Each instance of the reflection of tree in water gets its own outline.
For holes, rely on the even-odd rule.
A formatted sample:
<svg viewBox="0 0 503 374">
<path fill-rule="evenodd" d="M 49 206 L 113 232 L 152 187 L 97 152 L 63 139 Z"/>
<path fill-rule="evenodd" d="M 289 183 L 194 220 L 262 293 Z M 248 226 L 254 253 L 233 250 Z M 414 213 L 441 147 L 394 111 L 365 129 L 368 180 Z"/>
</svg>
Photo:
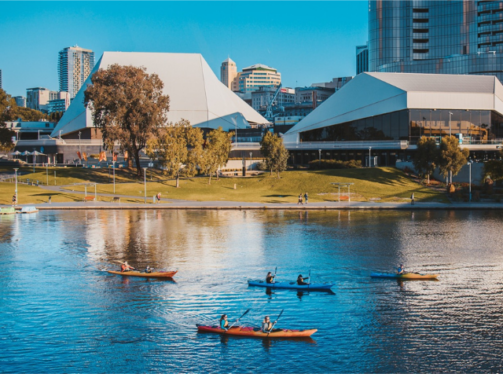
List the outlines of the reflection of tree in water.
<svg viewBox="0 0 503 374">
<path fill-rule="evenodd" d="M 0 215 L 0 241 L 1 243 L 5 243 L 9 242 L 13 239 L 14 233 L 14 224 L 16 221 L 16 216 L 17 215 L 14 214 L 10 215 Z"/>
</svg>

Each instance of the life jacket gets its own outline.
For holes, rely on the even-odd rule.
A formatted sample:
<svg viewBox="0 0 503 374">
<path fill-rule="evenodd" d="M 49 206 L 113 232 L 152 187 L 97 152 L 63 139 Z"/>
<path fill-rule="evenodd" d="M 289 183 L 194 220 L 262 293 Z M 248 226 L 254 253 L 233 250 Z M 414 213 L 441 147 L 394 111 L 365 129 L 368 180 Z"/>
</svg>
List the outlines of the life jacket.
<svg viewBox="0 0 503 374">
<path fill-rule="evenodd" d="M 274 277 L 275 276 L 268 276 L 266 279 L 266 283 L 271 284 L 273 283 Z"/>
</svg>

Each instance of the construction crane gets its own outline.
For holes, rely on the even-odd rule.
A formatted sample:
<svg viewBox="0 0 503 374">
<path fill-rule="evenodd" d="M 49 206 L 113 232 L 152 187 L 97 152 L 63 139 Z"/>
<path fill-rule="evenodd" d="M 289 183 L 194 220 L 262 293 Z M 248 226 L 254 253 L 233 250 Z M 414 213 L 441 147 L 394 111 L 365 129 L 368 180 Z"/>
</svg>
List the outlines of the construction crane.
<svg viewBox="0 0 503 374">
<path fill-rule="evenodd" d="M 280 83 L 272 98 L 267 107 L 266 113 L 265 114 L 265 118 L 268 120 L 272 121 L 273 119 L 273 113 L 272 109 L 274 101 L 276 100 L 277 96 L 279 93 L 282 86 L 282 84 Z"/>
</svg>

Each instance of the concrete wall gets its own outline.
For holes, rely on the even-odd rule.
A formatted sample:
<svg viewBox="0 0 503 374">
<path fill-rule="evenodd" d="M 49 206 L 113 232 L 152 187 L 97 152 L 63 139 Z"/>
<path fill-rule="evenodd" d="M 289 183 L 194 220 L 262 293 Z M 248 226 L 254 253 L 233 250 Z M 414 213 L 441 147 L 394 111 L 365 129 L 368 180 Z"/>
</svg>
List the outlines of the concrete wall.
<svg viewBox="0 0 503 374">
<path fill-rule="evenodd" d="M 476 185 L 482 184 L 483 163 L 473 163 L 471 169 L 472 179 L 472 183 Z M 453 182 L 464 183 L 469 183 L 469 168 L 466 164 L 457 175 L 453 177 Z M 410 169 L 415 171 L 413 163 L 404 161 L 402 162 L 397 162 L 396 165 L 397 168 L 402 170 L 406 167 Z M 433 174 L 433 177 L 438 180 L 445 182 L 445 178 L 442 176 L 437 168 Z"/>
</svg>

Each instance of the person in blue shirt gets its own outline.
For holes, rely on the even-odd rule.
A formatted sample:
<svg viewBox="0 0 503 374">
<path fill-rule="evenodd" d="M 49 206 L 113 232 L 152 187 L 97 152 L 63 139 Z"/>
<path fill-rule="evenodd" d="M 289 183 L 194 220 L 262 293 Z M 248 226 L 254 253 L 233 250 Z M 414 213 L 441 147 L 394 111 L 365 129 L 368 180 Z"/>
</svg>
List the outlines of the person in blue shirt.
<svg viewBox="0 0 503 374">
<path fill-rule="evenodd" d="M 220 328 L 223 329 L 227 331 L 229 327 L 228 319 L 226 314 L 223 314 L 220 319 Z"/>
<path fill-rule="evenodd" d="M 397 274 L 399 274 L 400 275 L 405 273 L 405 270 L 403 264 L 399 264 L 401 265 L 397 268 Z"/>
</svg>

